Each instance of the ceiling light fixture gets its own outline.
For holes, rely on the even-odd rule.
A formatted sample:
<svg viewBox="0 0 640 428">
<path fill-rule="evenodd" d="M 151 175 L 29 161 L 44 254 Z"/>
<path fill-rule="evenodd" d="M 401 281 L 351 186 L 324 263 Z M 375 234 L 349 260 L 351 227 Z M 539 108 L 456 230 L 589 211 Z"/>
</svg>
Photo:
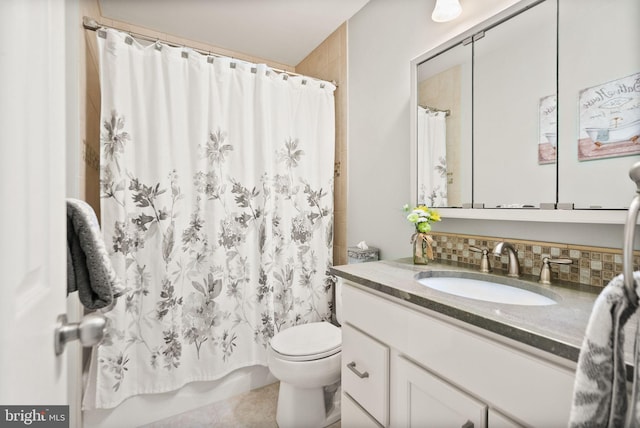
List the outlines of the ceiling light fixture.
<svg viewBox="0 0 640 428">
<path fill-rule="evenodd" d="M 432 20 L 436 22 L 446 22 L 454 19 L 458 17 L 462 10 L 461 6 L 458 0 L 436 0 L 436 4 L 432 14 Z"/>
</svg>

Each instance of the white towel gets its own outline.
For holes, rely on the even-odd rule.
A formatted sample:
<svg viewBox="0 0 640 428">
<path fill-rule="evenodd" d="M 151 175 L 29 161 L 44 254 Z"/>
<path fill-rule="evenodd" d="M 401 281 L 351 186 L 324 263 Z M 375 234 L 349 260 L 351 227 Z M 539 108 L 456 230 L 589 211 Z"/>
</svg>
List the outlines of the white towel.
<svg viewBox="0 0 640 428">
<path fill-rule="evenodd" d="M 624 357 L 624 326 L 636 309 L 625 293 L 623 275 L 618 275 L 605 287 L 596 300 L 588 323 L 578 362 L 569 427 L 625 427 L 628 403 L 625 362 Z M 640 282 L 640 272 L 633 275 L 636 282 Z M 638 425 L 634 421 L 632 426 Z"/>
</svg>

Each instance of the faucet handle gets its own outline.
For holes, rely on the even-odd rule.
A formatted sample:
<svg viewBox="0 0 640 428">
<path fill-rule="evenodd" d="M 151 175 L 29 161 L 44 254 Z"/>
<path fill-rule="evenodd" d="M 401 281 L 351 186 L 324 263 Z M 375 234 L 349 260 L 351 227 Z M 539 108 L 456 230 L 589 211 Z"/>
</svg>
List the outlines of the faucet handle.
<svg viewBox="0 0 640 428">
<path fill-rule="evenodd" d="M 469 246 L 469 250 L 475 252 L 482 253 L 480 264 L 480 271 L 484 273 L 488 273 L 492 271 L 491 265 L 488 257 L 489 251 L 486 247 L 481 249 L 477 247 L 473 246 Z"/>
<path fill-rule="evenodd" d="M 539 283 L 548 285 L 552 283 L 550 281 L 551 277 L 551 273 L 550 264 L 572 264 L 574 260 L 564 258 L 552 259 L 548 257 L 544 257 L 542 260 L 542 266 L 539 279 Z"/>
<path fill-rule="evenodd" d="M 562 258 L 556 259 L 552 259 L 548 257 L 544 257 L 543 259 L 543 263 L 562 264 L 572 264 L 574 260 L 570 259 Z"/>
</svg>

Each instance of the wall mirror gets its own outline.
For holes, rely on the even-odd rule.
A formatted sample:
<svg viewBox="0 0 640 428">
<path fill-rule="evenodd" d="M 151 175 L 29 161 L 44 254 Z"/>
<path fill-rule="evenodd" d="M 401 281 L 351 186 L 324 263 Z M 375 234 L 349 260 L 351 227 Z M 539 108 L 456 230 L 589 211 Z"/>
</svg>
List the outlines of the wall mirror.
<svg viewBox="0 0 640 428">
<path fill-rule="evenodd" d="M 625 209 L 633 196 L 635 187 L 627 175 L 630 166 L 640 158 L 640 27 L 632 21 L 640 14 L 640 3 L 636 0 L 618 0 L 615 8 L 596 0 L 531 0 L 521 2 L 411 62 L 417 118 L 412 118 L 412 134 L 416 143 L 416 195 L 418 202 L 440 207 L 485 208 L 584 208 Z M 592 22 L 598 22 L 598 31 L 593 31 Z"/>
<path fill-rule="evenodd" d="M 560 0 L 559 5 L 559 40 L 558 44 L 559 70 L 559 171 L 558 182 L 559 202 L 573 202 L 576 208 L 627 208 L 636 188 L 628 176 L 629 167 L 640 159 L 640 37 L 640 0 L 617 0 L 613 3 L 596 0 Z"/>
<path fill-rule="evenodd" d="M 473 202 L 489 208 L 502 207 L 539 207 L 543 203 L 555 203 L 556 166 L 555 161 L 556 139 L 555 120 L 556 110 L 550 102 L 556 94 L 556 78 L 555 31 L 556 5 L 554 1 L 545 1 L 485 31 L 484 36 L 473 42 L 474 59 L 473 84 L 474 191 Z"/>
<path fill-rule="evenodd" d="M 417 151 L 419 169 L 418 180 L 418 200 L 432 206 L 444 206 L 461 207 L 463 203 L 471 201 L 472 197 L 472 121 L 472 43 L 459 43 L 418 66 Z"/>
</svg>

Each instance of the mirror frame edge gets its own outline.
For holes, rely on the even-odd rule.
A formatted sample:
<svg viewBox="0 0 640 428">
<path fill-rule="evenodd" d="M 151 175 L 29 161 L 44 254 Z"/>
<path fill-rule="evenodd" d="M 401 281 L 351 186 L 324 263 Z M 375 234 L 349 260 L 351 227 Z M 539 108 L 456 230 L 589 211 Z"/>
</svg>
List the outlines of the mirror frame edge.
<svg viewBox="0 0 640 428">
<path fill-rule="evenodd" d="M 612 224 L 626 224 L 627 209 L 608 210 L 602 209 L 580 209 L 576 210 L 552 209 L 502 209 L 496 208 L 486 209 L 472 208 L 468 209 L 464 208 L 438 208 L 441 218 L 447 218 L 479 220 L 518 221 L 533 222 L 556 223 Z"/>
</svg>

